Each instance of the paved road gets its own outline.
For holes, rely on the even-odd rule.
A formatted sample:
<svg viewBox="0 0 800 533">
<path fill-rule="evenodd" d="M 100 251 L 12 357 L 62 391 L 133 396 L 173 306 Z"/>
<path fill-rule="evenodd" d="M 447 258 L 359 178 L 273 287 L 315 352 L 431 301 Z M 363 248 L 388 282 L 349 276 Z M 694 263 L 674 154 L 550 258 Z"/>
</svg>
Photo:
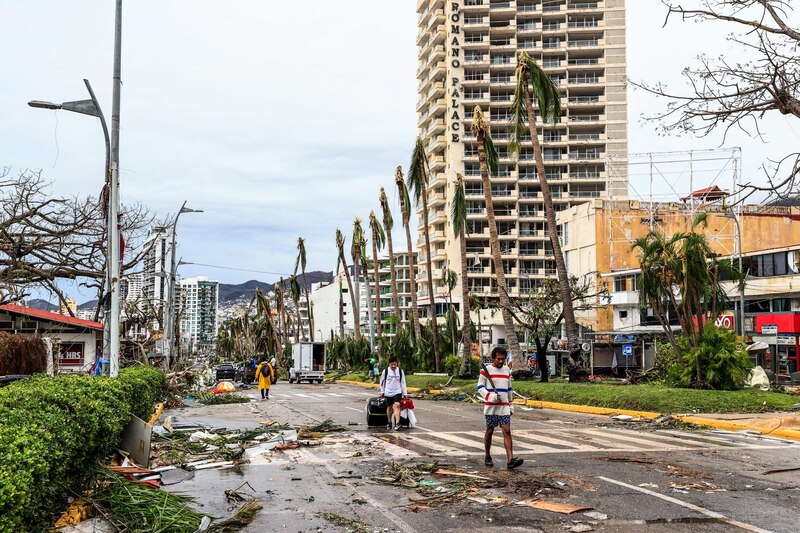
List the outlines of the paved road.
<svg viewBox="0 0 800 533">
<path fill-rule="evenodd" d="M 225 515 L 226 510 L 207 489 L 246 481 L 268 496 L 271 519 L 254 524 L 246 531 L 282 530 L 293 531 L 346 531 L 319 518 L 325 512 L 353 518 L 382 531 L 568 531 L 570 527 L 607 531 L 800 531 L 800 485 L 797 473 L 763 474 L 770 470 L 793 467 L 800 461 L 800 444 L 751 436 L 671 428 L 655 430 L 598 417 L 547 410 L 517 410 L 512 423 L 516 453 L 527 461 L 517 472 L 483 467 L 483 432 L 480 406 L 468 403 L 416 400 L 417 428 L 398 431 L 365 427 L 364 404 L 374 391 L 343 385 L 292 385 L 282 382 L 273 387 L 270 400 L 250 404 L 182 409 L 179 415 L 229 427 L 252 425 L 263 418 L 299 425 L 332 419 L 349 430 L 326 438 L 322 446 L 290 450 L 245 468 L 242 476 L 216 471 L 198 472 L 194 480 L 176 485 L 176 490 L 203 495 L 210 511 Z M 436 461 L 492 479 L 468 492 L 469 499 L 433 504 L 409 489 L 372 482 L 371 478 L 386 476 L 386 466 L 394 462 L 412 466 Z M 588 507 L 608 518 L 578 512 L 568 516 L 522 506 L 502 507 L 490 500 L 502 497 L 515 501 L 536 498 Z M 495 463 L 502 466 L 504 458 L 499 435 L 495 437 Z"/>
</svg>

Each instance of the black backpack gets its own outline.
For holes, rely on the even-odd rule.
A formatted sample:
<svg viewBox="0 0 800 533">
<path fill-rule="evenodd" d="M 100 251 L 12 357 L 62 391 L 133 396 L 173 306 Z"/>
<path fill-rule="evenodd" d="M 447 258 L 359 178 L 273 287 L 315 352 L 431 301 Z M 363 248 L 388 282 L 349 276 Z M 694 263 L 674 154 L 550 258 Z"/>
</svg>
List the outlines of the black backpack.
<svg viewBox="0 0 800 533">
<path fill-rule="evenodd" d="M 388 368 L 387 368 L 382 371 L 381 387 L 384 387 L 386 381 L 388 377 Z M 400 380 L 402 381 L 404 377 L 403 369 L 399 367 L 400 375 Z"/>
</svg>

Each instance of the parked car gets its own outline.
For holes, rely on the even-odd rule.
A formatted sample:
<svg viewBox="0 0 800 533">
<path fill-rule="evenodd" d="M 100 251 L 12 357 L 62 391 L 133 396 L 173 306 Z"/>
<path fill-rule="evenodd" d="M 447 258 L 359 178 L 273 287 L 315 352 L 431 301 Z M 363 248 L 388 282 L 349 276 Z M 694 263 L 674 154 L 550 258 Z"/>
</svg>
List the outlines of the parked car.
<svg viewBox="0 0 800 533">
<path fill-rule="evenodd" d="M 227 380 L 234 380 L 236 372 L 235 368 L 233 364 L 229 362 L 223 362 L 215 367 L 215 377 L 216 381 Z"/>
<path fill-rule="evenodd" d="M 254 368 L 249 364 L 242 362 L 240 362 L 234 365 L 235 369 L 235 376 L 234 380 L 238 382 L 243 382 L 249 384 L 255 381 L 255 376 L 256 368 Z"/>
</svg>

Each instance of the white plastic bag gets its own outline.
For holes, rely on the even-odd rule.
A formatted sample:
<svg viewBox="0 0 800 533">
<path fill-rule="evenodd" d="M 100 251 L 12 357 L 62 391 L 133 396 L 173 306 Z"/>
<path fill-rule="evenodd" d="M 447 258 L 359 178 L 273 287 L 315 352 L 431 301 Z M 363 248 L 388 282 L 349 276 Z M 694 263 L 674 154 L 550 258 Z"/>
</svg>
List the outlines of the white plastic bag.
<svg viewBox="0 0 800 533">
<path fill-rule="evenodd" d="M 416 427 L 416 424 L 417 420 L 414 413 L 413 409 L 404 409 L 402 410 L 401 411 L 401 417 L 406 418 L 409 420 L 409 427 Z"/>
</svg>

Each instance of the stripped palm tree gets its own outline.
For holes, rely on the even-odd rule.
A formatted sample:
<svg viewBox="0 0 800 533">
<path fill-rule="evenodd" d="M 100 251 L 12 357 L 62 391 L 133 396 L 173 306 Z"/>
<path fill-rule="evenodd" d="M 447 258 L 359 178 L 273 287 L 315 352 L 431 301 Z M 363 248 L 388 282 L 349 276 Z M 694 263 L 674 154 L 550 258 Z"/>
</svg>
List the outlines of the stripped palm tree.
<svg viewBox="0 0 800 533">
<path fill-rule="evenodd" d="M 410 218 L 411 204 L 410 199 L 403 175 L 402 169 L 399 165 L 396 169 L 395 183 L 398 189 L 402 220 L 406 235 L 409 270 L 409 278 L 411 298 L 411 313 L 412 329 L 414 333 L 414 339 L 420 339 L 421 333 L 418 307 L 417 302 L 417 291 L 416 278 L 417 270 L 413 250 L 413 245 L 410 232 Z"/>
<path fill-rule="evenodd" d="M 268 297 L 264 295 L 260 288 L 257 288 L 255 297 L 256 309 L 256 316 L 262 317 L 266 320 L 270 330 L 272 339 L 272 346 L 274 350 L 274 353 L 278 358 L 282 352 L 282 347 L 278 332 L 278 331 L 272 317 L 272 312 Z"/>
<path fill-rule="evenodd" d="M 351 239 L 351 259 L 353 260 L 355 279 L 355 286 L 358 306 L 357 310 L 356 319 L 357 327 L 360 328 L 361 311 L 360 307 L 361 297 L 360 279 L 363 274 L 365 283 L 368 283 L 368 277 L 366 273 L 366 268 L 363 267 L 364 246 L 366 241 L 363 228 L 360 217 L 356 216 L 353 222 L 353 233 Z M 368 320 L 370 331 L 370 335 L 371 345 L 374 344 L 373 325 L 368 315 Z M 369 298 L 367 298 L 368 314 L 370 313 Z"/>
<path fill-rule="evenodd" d="M 393 220 L 388 202 L 387 196 L 383 187 L 380 188 L 380 202 L 383 214 L 383 228 L 385 232 L 387 246 L 388 250 L 392 296 L 396 328 L 400 329 L 402 326 L 397 285 L 395 263 L 392 238 Z"/>
<path fill-rule="evenodd" d="M 350 296 L 352 308 L 352 312 L 356 314 L 357 306 L 357 299 L 353 288 L 353 284 L 347 264 L 344 249 L 345 239 L 341 231 L 337 228 L 336 233 L 336 244 L 338 252 L 337 270 L 338 272 L 340 266 L 344 270 Z M 358 316 L 357 313 L 354 317 L 355 326 L 354 329 L 354 335 L 356 340 L 360 340 L 361 336 Z M 357 269 L 353 269 L 355 270 L 357 276 Z"/>
<path fill-rule="evenodd" d="M 518 369 L 526 368 L 522 355 L 510 309 L 510 303 L 501 256 L 498 235 L 493 206 L 490 175 L 496 175 L 498 166 L 498 155 L 491 139 L 490 128 L 480 108 L 476 106 L 474 112 L 472 130 L 476 138 L 477 148 L 485 202 L 491 254 L 494 267 L 500 306 L 503 318 L 505 333 L 513 368 Z"/>
<path fill-rule="evenodd" d="M 466 242 L 467 218 L 467 204 L 463 176 L 459 173 L 457 178 L 451 211 L 451 217 L 453 232 L 459 243 L 461 262 L 462 321 L 462 348 L 461 357 L 462 361 L 458 377 L 464 377 L 468 375 L 470 368 L 471 327 L 470 306 L 470 298 L 468 284 Z"/>
<path fill-rule="evenodd" d="M 339 306 L 339 335 L 340 339 L 344 339 L 344 306 L 342 286 L 342 281 L 340 276 L 338 279 Z M 330 335 L 333 337 L 333 334 Z"/>
<path fill-rule="evenodd" d="M 369 224 L 372 236 L 373 271 L 374 277 L 374 283 L 376 307 L 377 338 L 382 340 L 382 323 L 380 305 L 380 281 L 379 270 L 378 251 L 383 248 L 386 240 L 386 236 L 384 230 L 374 212 L 370 211 Z"/>
<path fill-rule="evenodd" d="M 532 142 L 537 176 L 541 190 L 548 233 L 552 248 L 562 303 L 563 320 L 570 350 L 578 344 L 578 328 L 575 316 L 569 280 L 565 262 L 557 232 L 555 209 L 546 176 L 544 162 L 536 126 L 536 116 L 533 105 L 535 100 L 544 123 L 558 123 L 561 115 L 560 91 L 532 57 L 523 51 L 519 56 L 516 73 L 517 79 L 515 94 L 511 109 L 511 139 L 508 150 L 513 153 L 518 153 L 524 136 L 528 133 Z"/>
<path fill-rule="evenodd" d="M 428 186 L 430 169 L 424 146 L 421 139 L 417 138 L 413 152 L 407 178 L 408 189 L 413 193 L 417 207 L 422 203 L 423 225 L 423 232 L 425 240 L 425 248 L 427 271 L 427 281 L 432 332 L 432 346 L 436 373 L 441 371 L 441 359 L 438 345 L 436 304 L 435 303 L 435 292 L 433 283 L 428 204 Z"/>
<path fill-rule="evenodd" d="M 295 329 L 295 341 L 296 343 L 300 342 L 301 334 L 303 328 L 300 310 L 301 287 L 300 286 L 296 275 L 291 275 L 289 278 L 289 289 L 292 300 L 294 304 L 296 321 L 297 321 Z M 304 333 L 303 336 L 305 338 Z"/>
<path fill-rule="evenodd" d="M 313 308 L 310 301 L 307 281 L 306 276 L 306 268 L 307 264 L 306 257 L 306 251 L 303 237 L 298 237 L 297 247 L 298 251 L 294 272 L 295 277 L 299 266 L 300 268 L 302 276 L 303 286 L 307 306 L 309 329 L 309 337 L 311 342 L 314 342 L 314 331 Z"/>
<path fill-rule="evenodd" d="M 285 286 L 285 282 L 283 277 L 281 277 L 278 283 L 275 285 L 273 290 L 275 294 L 275 306 L 278 317 L 278 324 L 281 337 L 284 342 L 289 341 L 287 309 L 286 311 L 284 292 Z"/>
</svg>

